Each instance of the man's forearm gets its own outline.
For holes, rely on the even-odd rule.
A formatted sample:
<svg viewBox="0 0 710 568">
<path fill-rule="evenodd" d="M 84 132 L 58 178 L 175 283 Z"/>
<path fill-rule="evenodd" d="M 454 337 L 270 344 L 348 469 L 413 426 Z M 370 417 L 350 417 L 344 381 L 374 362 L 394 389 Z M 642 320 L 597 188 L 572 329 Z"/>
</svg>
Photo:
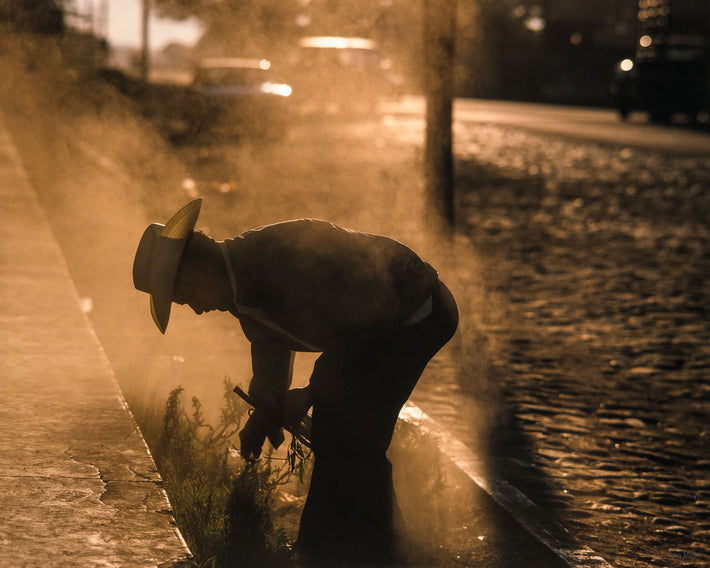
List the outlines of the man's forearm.
<svg viewBox="0 0 710 568">
<path fill-rule="evenodd" d="M 249 388 L 249 394 L 260 401 L 270 412 L 282 412 L 284 397 L 291 384 L 293 371 L 294 353 L 277 342 L 253 342 L 251 346 L 253 376 Z"/>
</svg>

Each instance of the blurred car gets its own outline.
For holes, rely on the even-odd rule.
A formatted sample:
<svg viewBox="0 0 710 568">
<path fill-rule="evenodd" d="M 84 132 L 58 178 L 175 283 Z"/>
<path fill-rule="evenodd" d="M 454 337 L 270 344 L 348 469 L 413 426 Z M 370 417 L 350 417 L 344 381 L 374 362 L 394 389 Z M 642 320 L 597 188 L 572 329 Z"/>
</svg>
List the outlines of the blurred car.
<svg viewBox="0 0 710 568">
<path fill-rule="evenodd" d="M 205 58 L 195 67 L 192 88 L 199 96 L 201 102 L 203 127 L 238 132 L 274 132 L 284 128 L 291 113 L 290 102 L 292 88 L 289 84 L 277 81 L 274 77 L 271 63 L 268 59 L 220 58 Z"/>
<path fill-rule="evenodd" d="M 369 113 L 374 111 L 382 97 L 397 95 L 403 87 L 403 77 L 393 72 L 392 61 L 381 56 L 377 43 L 371 39 L 355 37 L 325 36 L 309 36 L 301 38 L 289 59 L 290 77 L 297 89 L 296 98 L 301 109 L 307 112 L 329 112 L 344 111 Z"/>
<path fill-rule="evenodd" d="M 691 46 L 674 46 L 665 51 L 662 56 L 644 57 L 622 60 L 615 68 L 611 91 L 614 104 L 622 119 L 626 119 L 629 113 L 636 111 L 648 112 L 653 122 L 668 122 L 674 114 L 684 114 L 695 120 L 701 112 L 710 110 L 710 67 L 707 54 L 704 50 Z"/>
</svg>

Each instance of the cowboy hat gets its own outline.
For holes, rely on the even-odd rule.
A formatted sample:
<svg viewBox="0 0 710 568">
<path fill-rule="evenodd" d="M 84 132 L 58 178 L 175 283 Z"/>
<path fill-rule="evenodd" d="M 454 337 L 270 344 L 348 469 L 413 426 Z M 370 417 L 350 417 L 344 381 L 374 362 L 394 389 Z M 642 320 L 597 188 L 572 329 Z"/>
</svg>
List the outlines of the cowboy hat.
<svg viewBox="0 0 710 568">
<path fill-rule="evenodd" d="M 170 315 L 176 276 L 187 241 L 192 234 L 199 215 L 203 198 L 197 198 L 183 207 L 164 225 L 153 223 L 145 230 L 138 247 L 133 264 L 133 279 L 135 288 L 150 295 L 151 316 L 161 333 L 165 333 Z"/>
</svg>

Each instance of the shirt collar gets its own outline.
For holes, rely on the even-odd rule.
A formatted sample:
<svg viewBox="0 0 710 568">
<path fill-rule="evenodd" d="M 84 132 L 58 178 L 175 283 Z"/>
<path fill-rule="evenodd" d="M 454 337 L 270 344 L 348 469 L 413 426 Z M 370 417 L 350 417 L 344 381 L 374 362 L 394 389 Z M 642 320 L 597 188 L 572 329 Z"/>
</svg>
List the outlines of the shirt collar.
<svg viewBox="0 0 710 568">
<path fill-rule="evenodd" d="M 237 301 L 237 287 L 235 274 L 232 262 L 229 253 L 227 242 L 223 241 L 221 244 L 221 248 L 230 282 L 231 287 L 233 294 L 233 301 L 236 305 Z"/>
</svg>

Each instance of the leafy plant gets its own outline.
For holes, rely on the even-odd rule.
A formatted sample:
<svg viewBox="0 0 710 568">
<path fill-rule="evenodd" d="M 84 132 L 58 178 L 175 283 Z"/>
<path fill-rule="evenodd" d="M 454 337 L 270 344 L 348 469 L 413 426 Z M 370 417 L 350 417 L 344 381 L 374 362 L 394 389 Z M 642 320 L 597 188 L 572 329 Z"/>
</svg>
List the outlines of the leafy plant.
<svg viewBox="0 0 710 568">
<path fill-rule="evenodd" d="M 229 459 L 229 451 L 247 413 L 248 406 L 232 393 L 233 386 L 227 377 L 224 382 L 224 404 L 216 427 L 206 422 L 201 402 L 193 396 L 191 412 L 186 411 L 183 402 L 184 388 L 178 387 L 169 394 L 161 418 L 158 412 L 144 409 L 138 415 L 145 436 L 153 451 L 155 460 L 174 510 L 176 521 L 200 566 L 215 568 L 230 568 L 240 566 L 288 567 L 290 555 L 286 534 L 272 518 L 273 494 L 278 485 L 287 480 L 299 461 L 294 458 L 292 468 L 273 468 L 269 459 L 248 463 L 240 460 L 233 464 Z"/>
<path fill-rule="evenodd" d="M 286 459 L 289 473 L 296 473 L 299 481 L 302 485 L 309 469 L 308 465 L 312 463 L 309 459 L 311 456 L 311 451 L 304 449 L 304 445 L 295 437 L 292 437 L 287 453 Z"/>
<path fill-rule="evenodd" d="M 300 494 L 312 466 L 310 451 L 293 437 L 284 461 L 269 454 L 257 462 L 229 459 L 235 438 L 248 414 L 248 405 L 235 395 L 229 378 L 224 379 L 224 403 L 215 427 L 206 421 L 202 404 L 197 398 L 192 398 L 190 411 L 183 406 L 184 388 L 178 387 L 171 392 L 162 408 L 138 404 L 131 405 L 153 454 L 172 505 L 177 523 L 199 565 L 204 568 L 232 568 L 257 566 L 271 568 L 287 568 L 292 564 L 287 534 L 274 518 L 274 496 L 278 488 L 289 482 L 289 491 Z M 422 541 L 428 542 L 438 537 L 440 519 L 435 518 L 440 507 L 443 473 L 433 441 L 412 424 L 398 421 L 390 453 L 394 465 L 400 502 L 405 512 L 427 511 L 425 523 L 420 515 L 412 515 L 410 527 Z"/>
</svg>

